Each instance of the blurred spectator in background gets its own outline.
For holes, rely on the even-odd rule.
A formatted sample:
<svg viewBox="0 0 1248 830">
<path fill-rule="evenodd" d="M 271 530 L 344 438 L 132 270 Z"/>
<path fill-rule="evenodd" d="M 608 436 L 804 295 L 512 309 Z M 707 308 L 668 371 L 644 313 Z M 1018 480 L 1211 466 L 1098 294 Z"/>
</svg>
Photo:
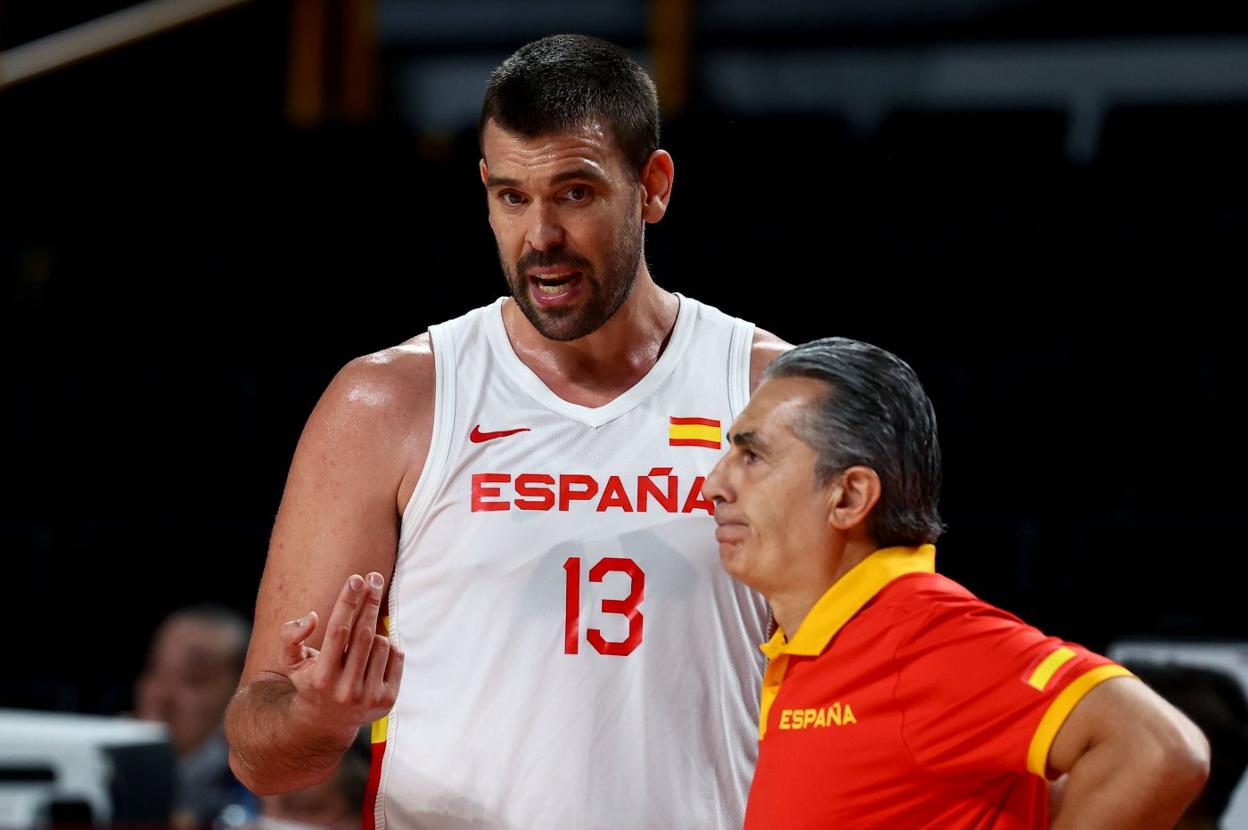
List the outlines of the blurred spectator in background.
<svg viewBox="0 0 1248 830">
<path fill-rule="evenodd" d="M 343 755 L 341 763 L 333 775 L 320 783 L 299 791 L 261 798 L 260 830 L 359 830 L 362 826 L 363 806 L 371 762 L 371 744 L 369 738 L 369 728 L 364 728 L 350 750 Z"/>
<path fill-rule="evenodd" d="M 222 726 L 225 709 L 238 683 L 250 635 L 250 626 L 242 616 L 225 606 L 202 605 L 176 610 L 156 629 L 145 666 L 135 685 L 135 715 L 141 719 L 164 723 L 178 758 L 172 824 L 180 828 L 208 826 L 232 805 L 255 805 L 254 797 L 239 784 L 228 767 L 228 750 Z"/>
<path fill-rule="evenodd" d="M 1240 683 L 1229 674 L 1212 668 L 1173 664 L 1131 663 L 1127 667 L 1189 718 L 1205 733 L 1211 748 L 1211 765 L 1209 778 L 1202 793 L 1189 807 L 1176 826 L 1176 830 L 1216 830 L 1248 763 L 1248 700 Z"/>
</svg>

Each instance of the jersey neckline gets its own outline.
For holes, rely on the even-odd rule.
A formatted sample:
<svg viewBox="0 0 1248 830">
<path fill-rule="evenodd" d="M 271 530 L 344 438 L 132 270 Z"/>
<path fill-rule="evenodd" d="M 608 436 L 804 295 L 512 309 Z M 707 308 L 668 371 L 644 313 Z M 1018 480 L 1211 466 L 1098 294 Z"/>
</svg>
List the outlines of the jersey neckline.
<svg viewBox="0 0 1248 830">
<path fill-rule="evenodd" d="M 675 293 L 679 303 L 677 317 L 667 346 L 649 371 L 634 385 L 604 405 L 597 407 L 588 407 L 566 401 L 550 389 L 516 354 L 507 334 L 503 320 L 502 308 L 507 296 L 501 297 L 485 311 L 485 328 L 490 347 L 508 375 L 529 395 L 549 409 L 594 428 L 604 425 L 633 409 L 653 393 L 671 375 L 684 353 L 691 338 L 696 311 L 692 302 L 679 293 Z"/>
</svg>

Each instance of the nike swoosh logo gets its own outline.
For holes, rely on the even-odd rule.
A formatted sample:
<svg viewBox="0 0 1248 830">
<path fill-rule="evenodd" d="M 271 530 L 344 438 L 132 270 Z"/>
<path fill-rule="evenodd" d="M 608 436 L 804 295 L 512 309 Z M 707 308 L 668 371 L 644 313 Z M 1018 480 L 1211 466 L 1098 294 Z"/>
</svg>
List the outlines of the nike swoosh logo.
<svg viewBox="0 0 1248 830">
<path fill-rule="evenodd" d="M 469 436 L 470 441 L 474 443 L 482 443 L 488 441 L 513 435 L 521 432 L 530 431 L 530 428 L 519 428 L 508 430 L 488 432 L 481 432 L 479 425 L 475 425 Z"/>
</svg>

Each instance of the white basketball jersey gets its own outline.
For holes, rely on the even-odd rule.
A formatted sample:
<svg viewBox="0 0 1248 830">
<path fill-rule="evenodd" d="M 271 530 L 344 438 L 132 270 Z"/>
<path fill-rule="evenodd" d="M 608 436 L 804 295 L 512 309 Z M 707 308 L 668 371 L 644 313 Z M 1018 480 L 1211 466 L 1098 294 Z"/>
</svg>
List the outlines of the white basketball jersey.
<svg viewBox="0 0 1248 830">
<path fill-rule="evenodd" d="M 502 300 L 430 329 L 436 368 L 436 414 L 428 459 L 404 516 L 389 601 L 390 633 L 407 654 L 397 705 L 373 738 L 384 743 L 374 817 L 378 830 L 433 828 L 577 829 L 740 828 L 756 754 L 756 725 L 768 612 L 762 597 L 730 579 L 720 565 L 711 505 L 700 486 L 720 455 L 728 426 L 748 400 L 752 325 L 684 297 L 667 347 L 647 376 L 615 400 L 593 409 L 558 398 L 514 353 L 502 322 Z"/>
</svg>

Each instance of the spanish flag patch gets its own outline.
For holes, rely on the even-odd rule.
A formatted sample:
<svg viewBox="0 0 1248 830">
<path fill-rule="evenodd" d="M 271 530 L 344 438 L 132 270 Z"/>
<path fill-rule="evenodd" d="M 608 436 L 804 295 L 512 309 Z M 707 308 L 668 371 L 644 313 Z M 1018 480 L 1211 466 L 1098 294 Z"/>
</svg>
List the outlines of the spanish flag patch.
<svg viewBox="0 0 1248 830">
<path fill-rule="evenodd" d="M 715 419 L 681 417 L 671 417 L 669 427 L 669 446 L 692 446 L 703 447 L 717 450 L 721 448 L 722 439 L 721 422 Z"/>
</svg>

